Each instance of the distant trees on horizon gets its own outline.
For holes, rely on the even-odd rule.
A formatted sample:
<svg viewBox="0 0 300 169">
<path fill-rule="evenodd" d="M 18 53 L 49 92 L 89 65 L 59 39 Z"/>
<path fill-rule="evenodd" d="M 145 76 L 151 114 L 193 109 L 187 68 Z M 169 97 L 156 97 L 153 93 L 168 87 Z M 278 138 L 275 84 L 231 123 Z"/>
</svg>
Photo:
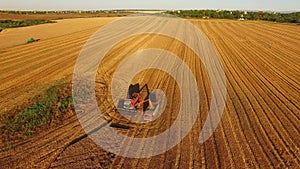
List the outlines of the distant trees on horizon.
<svg viewBox="0 0 300 169">
<path fill-rule="evenodd" d="M 92 10 L 88 11 L 82 10 L 53 10 L 49 11 L 39 10 L 30 10 L 26 11 L 18 10 L 0 10 L 0 13 L 15 14 L 106 14 L 121 13 L 122 10 Z"/>
<path fill-rule="evenodd" d="M 172 10 L 174 11 L 167 11 L 166 13 L 180 17 L 189 18 L 206 18 L 227 19 L 235 19 L 256 20 L 263 20 L 277 22 L 279 22 L 300 23 L 300 12 L 287 13 L 267 12 L 259 11 L 255 12 L 249 11 L 242 11 L 236 10 L 232 11 L 226 10 L 176 10 L 178 11 Z"/>
<path fill-rule="evenodd" d="M 205 18 L 228 19 L 258 20 L 262 20 L 278 22 L 300 23 L 300 12 L 286 13 L 273 12 L 269 12 L 257 11 L 258 12 L 250 11 L 228 10 L 173 10 L 171 11 L 166 11 L 163 13 L 174 15 L 178 17 L 191 18 Z M 26 11 L 12 10 L 10 11 L 0 10 L 0 13 L 17 14 L 119 14 L 130 13 L 135 10 L 94 10 L 88 11 L 82 10 L 60 11 L 38 11 L 40 10 Z"/>
</svg>

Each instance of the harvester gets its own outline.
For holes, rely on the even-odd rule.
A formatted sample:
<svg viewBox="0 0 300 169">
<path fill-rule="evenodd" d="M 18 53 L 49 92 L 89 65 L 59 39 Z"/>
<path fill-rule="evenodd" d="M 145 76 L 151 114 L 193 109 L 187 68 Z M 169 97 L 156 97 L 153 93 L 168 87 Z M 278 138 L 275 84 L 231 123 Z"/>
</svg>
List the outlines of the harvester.
<svg viewBox="0 0 300 169">
<path fill-rule="evenodd" d="M 27 43 L 31 43 L 39 41 L 41 39 L 28 38 L 27 41 Z"/>
<path fill-rule="evenodd" d="M 148 85 L 146 84 L 140 88 L 140 84 L 139 83 L 135 84 L 136 85 L 131 84 L 128 89 L 127 97 L 124 99 L 119 99 L 117 110 L 120 113 L 124 113 L 135 114 L 139 112 L 143 112 L 143 121 L 145 122 L 149 122 L 154 121 L 155 117 L 157 114 L 159 107 L 159 105 L 156 99 L 156 94 L 154 93 L 150 93 L 149 90 Z"/>
</svg>

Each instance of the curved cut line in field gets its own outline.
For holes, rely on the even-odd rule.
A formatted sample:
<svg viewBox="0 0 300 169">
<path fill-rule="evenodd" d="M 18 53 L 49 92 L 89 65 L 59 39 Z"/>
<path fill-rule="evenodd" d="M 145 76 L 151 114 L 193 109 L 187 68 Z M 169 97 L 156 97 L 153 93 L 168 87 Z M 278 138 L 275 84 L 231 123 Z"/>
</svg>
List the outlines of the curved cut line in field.
<svg viewBox="0 0 300 169">
<path fill-rule="evenodd" d="M 299 62 L 300 52 L 298 46 L 300 42 L 300 32 L 299 27 L 293 25 L 251 21 L 240 22 L 227 20 L 194 20 L 189 20 L 205 33 L 215 46 L 219 53 L 227 76 L 228 93 L 226 107 L 221 123 L 212 137 L 202 145 L 198 143 L 199 132 L 205 121 L 211 98 L 210 87 L 205 68 L 190 51 L 179 43 L 165 37 L 145 36 L 136 36 L 116 45 L 105 58 L 105 67 L 99 69 L 99 79 L 108 82 L 121 59 L 139 49 L 150 47 L 156 47 L 172 51 L 182 57 L 196 76 L 201 97 L 201 103 L 199 116 L 192 130 L 181 143 L 166 153 L 148 159 L 129 159 L 112 155 L 104 151 L 86 137 L 75 116 L 71 116 L 61 126 L 47 130 L 30 139 L 14 149 L 1 148 L 0 163 L 2 168 L 33 167 L 33 166 L 46 168 L 77 167 L 85 168 L 89 166 L 101 168 L 222 168 L 300 168 L 300 156 L 299 152 L 300 140 L 300 110 L 299 95 L 300 89 Z M 48 84 L 72 74 L 76 60 L 81 48 L 91 35 L 108 20 L 102 22 L 101 18 L 86 21 L 80 20 L 69 21 L 55 28 L 66 27 L 71 21 L 73 26 L 78 25 L 78 29 L 72 29 L 71 33 L 62 30 L 52 37 L 46 37 L 39 42 L 10 48 L 0 49 L 0 109 L 12 107 L 44 89 Z M 170 109 L 176 109 L 178 94 L 174 80 L 154 70 L 149 70 L 138 75 L 135 80 L 150 84 L 155 87 L 162 88 L 168 93 Z M 177 116 L 171 114 L 162 116 L 157 123 L 120 132 L 130 136 L 141 137 L 158 134 L 164 129 L 172 124 Z M 96 91 L 99 96 L 99 102 L 105 106 L 111 107 L 111 102 L 106 93 L 110 84 L 101 83 Z M 112 111 L 106 111 L 105 117 L 120 123 L 126 122 L 121 116 Z M 25 32 L 32 28 L 20 28 L 16 32 Z M 156 76 L 160 78 L 149 80 L 147 76 Z M 33 28 L 33 30 L 48 31 L 40 28 Z M 154 26 L 150 21 L 144 25 Z M 46 86 L 39 89 L 35 88 L 41 85 Z M 88 22 L 92 22 L 87 25 L 81 25 Z M 25 93 L 33 89 L 36 91 Z M 118 57 L 114 60 L 109 58 Z M 135 23 L 130 26 L 134 27 Z"/>
</svg>

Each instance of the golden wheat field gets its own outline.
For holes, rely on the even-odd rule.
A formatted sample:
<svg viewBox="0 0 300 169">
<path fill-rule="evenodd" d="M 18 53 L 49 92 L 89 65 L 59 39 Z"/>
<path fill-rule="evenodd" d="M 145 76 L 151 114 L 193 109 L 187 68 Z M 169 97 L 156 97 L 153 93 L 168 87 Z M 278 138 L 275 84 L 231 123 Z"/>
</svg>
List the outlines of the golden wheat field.
<svg viewBox="0 0 300 169">
<path fill-rule="evenodd" d="M 192 129 L 180 143 L 170 150 L 162 154 L 149 158 L 135 159 L 118 156 L 104 150 L 98 146 L 85 134 L 78 121 L 75 113 L 72 113 L 59 125 L 42 129 L 32 137 L 18 143 L 16 147 L 10 148 L 0 144 L 0 168 L 175 168 L 300 168 L 300 30 L 298 25 L 256 21 L 212 20 L 189 19 L 188 21 L 205 33 L 219 54 L 226 76 L 227 92 L 225 109 L 221 121 L 213 135 L 203 144 L 199 144 L 199 131 L 205 122 L 211 97 L 210 86 L 205 68 L 190 50 L 180 42 L 170 38 L 158 35 L 144 35 L 134 36 L 115 45 L 106 56 L 98 72 L 97 79 L 102 82 L 97 85 L 96 92 L 100 109 L 111 106 L 108 91 L 110 87 L 111 78 L 119 63 L 127 56 L 141 49 L 148 48 L 159 48 L 170 51 L 176 54 L 189 66 L 196 78 L 201 98 L 199 115 Z M 61 20 L 57 23 L 3 30 L 0 35 L 0 113 L 7 112 L 44 90 L 50 85 L 61 79 L 72 77 L 76 61 L 82 48 L 87 41 L 96 31 L 117 18 L 84 18 Z M 116 123 L 131 125 L 129 130 L 118 129 L 120 133 L 133 137 L 145 138 L 160 133 L 172 125 L 178 113 L 178 87 L 175 81 L 168 74 L 151 69 L 141 73 L 133 80 L 144 84 L 148 83 L 151 88 L 159 88 L 165 92 L 169 101 L 166 110 L 159 119 L 149 125 L 128 124 L 126 120 L 115 111 L 106 111 L 105 117 Z M 26 44 L 27 37 L 41 38 L 38 42 Z M 150 79 L 146 77 L 156 77 Z"/>
</svg>

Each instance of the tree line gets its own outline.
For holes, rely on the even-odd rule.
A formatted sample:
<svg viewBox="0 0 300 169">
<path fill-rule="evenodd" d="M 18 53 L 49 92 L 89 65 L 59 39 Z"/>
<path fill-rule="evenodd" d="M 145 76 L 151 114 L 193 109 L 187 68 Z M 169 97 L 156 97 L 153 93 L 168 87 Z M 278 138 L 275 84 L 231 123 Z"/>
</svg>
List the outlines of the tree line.
<svg viewBox="0 0 300 169">
<path fill-rule="evenodd" d="M 92 11 L 79 10 L 63 11 L 64 10 L 52 11 L 42 11 L 38 10 L 28 11 L 10 10 L 6 11 L 4 10 L 0 10 L 0 13 L 13 14 L 28 14 L 32 15 L 37 14 L 109 14 L 122 13 L 122 11 L 120 10 L 90 10 Z"/>
<path fill-rule="evenodd" d="M 49 23 L 54 23 L 54 21 L 46 20 L 0 20 L 0 31 L 2 31 L 2 29 L 11 28 L 22 27 L 35 25 Z"/>
<path fill-rule="evenodd" d="M 180 17 L 189 18 L 208 18 L 229 19 L 235 19 L 256 20 L 263 20 L 277 22 L 279 22 L 300 23 L 300 12 L 286 13 L 266 12 L 260 11 L 256 12 L 250 11 L 242 11 L 236 10 L 232 11 L 226 10 L 181 10 L 177 11 L 167 11 L 166 13 Z"/>
<path fill-rule="evenodd" d="M 225 10 L 175 10 L 171 11 L 164 12 L 167 14 L 175 15 L 175 16 L 187 18 L 207 18 L 230 19 L 235 19 L 258 20 L 263 20 L 277 22 L 279 22 L 300 23 L 300 12 L 286 13 L 269 12 L 257 11 L 258 12 L 251 11 L 247 11 L 231 10 L 233 11 Z M 128 11 L 124 10 L 100 10 L 86 11 L 82 10 L 72 11 L 12 11 L 8 11 L 0 10 L 0 13 L 17 14 L 116 14 L 125 13 Z"/>
</svg>

